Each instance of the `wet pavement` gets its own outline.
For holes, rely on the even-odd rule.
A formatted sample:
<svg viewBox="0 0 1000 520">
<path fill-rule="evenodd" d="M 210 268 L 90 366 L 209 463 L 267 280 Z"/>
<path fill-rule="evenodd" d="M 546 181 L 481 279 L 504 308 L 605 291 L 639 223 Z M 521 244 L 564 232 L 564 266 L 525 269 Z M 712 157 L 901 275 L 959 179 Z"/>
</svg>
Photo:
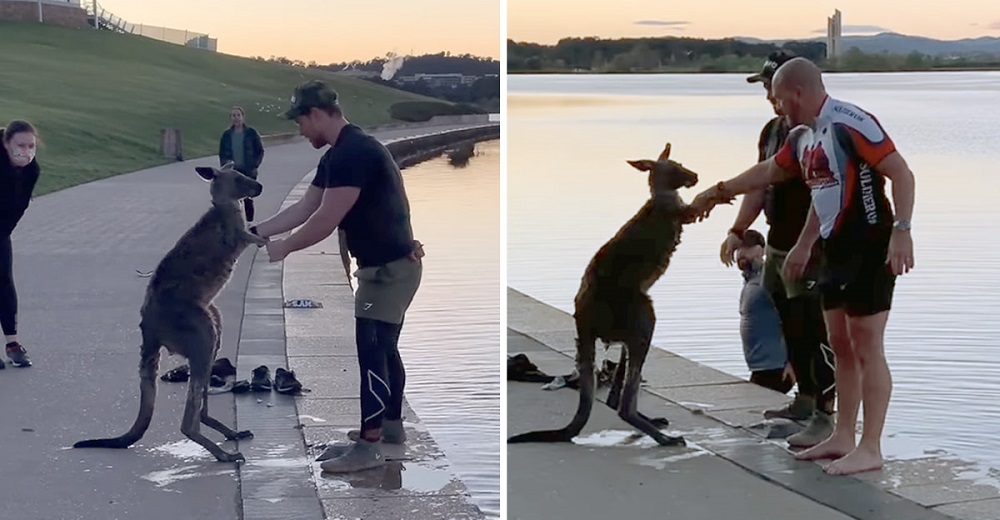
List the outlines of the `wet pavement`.
<svg viewBox="0 0 1000 520">
<path fill-rule="evenodd" d="M 256 402 L 256 395 L 211 394 L 208 409 L 226 425 L 257 421 L 255 434 L 267 440 L 269 431 L 279 432 L 270 444 L 222 442 L 224 450 L 242 449 L 249 462 L 243 466 L 217 462 L 178 431 L 187 384 L 157 381 L 158 395 L 152 423 L 144 438 L 127 450 L 69 448 L 78 440 L 122 434 L 135 420 L 138 403 L 138 311 L 148 279 L 136 274 L 153 269 L 160 258 L 209 206 L 207 186 L 194 172 L 195 166 L 215 164 L 216 159 L 208 157 L 103 179 L 36 198 L 14 233 L 14 266 L 20 305 L 20 338 L 30 353 L 35 366 L 0 370 L 0 433 L 5 449 L 0 461 L 0 517 L 14 519 L 235 519 L 254 509 L 243 504 L 247 496 L 267 505 L 274 498 L 264 480 L 279 482 L 278 471 L 298 456 L 300 472 L 287 472 L 287 479 L 307 481 L 313 476 L 305 455 L 300 429 L 296 445 L 283 426 L 296 417 L 273 417 L 284 403 L 294 403 L 295 398 L 272 393 L 274 406 Z M 240 259 L 232 278 L 216 302 L 223 314 L 222 356 L 235 360 L 241 334 L 262 334 L 255 343 L 241 347 L 241 355 L 277 356 L 281 337 L 269 318 L 243 319 L 244 312 L 274 317 L 275 309 L 247 284 L 257 250 L 251 247 Z M 300 141 L 267 148 L 259 176 L 265 190 L 255 203 L 260 216 L 274 214 L 289 193 L 317 163 L 321 152 Z M 389 140 L 466 126 L 391 129 L 376 135 Z M 160 373 L 186 362 L 182 359 L 163 355 Z M 289 483 L 287 500 L 298 499 L 303 490 Z M 237 363 L 240 378 L 249 378 L 249 362 Z M 255 409 L 236 405 L 236 397 L 250 399 Z M 210 440 L 223 441 L 218 433 L 202 428 Z M 320 505 L 315 486 L 310 499 Z M 314 380 L 306 384 L 319 389 L 323 384 Z M 280 285 L 280 274 L 268 282 Z M 254 475 L 262 475 L 255 489 Z M 263 452 L 273 463 L 258 457 Z"/>
<path fill-rule="evenodd" d="M 826 476 L 818 463 L 796 461 L 781 439 L 767 439 L 767 428 L 762 428 L 762 410 L 785 402 L 790 398 L 654 347 L 649 354 L 643 373 L 646 382 L 638 404 L 644 415 L 670 419 L 666 433 L 685 436 L 687 447 L 659 447 L 618 418 L 608 407 L 597 401 L 588 425 L 572 444 L 517 444 L 508 446 L 508 519 L 583 516 L 598 518 L 626 511 L 638 517 L 771 519 L 778 518 L 937 519 L 1000 520 L 1000 474 L 937 452 L 920 452 L 888 459 L 883 470 L 844 477 Z M 570 315 L 508 288 L 508 354 L 525 353 L 546 375 L 567 375 L 573 371 L 574 326 Z M 544 391 L 538 383 L 507 382 L 508 435 L 567 424 L 576 408 L 577 392 L 567 389 Z M 606 354 L 599 350 L 598 360 L 605 356 L 617 362 L 616 346 Z M 606 389 L 597 394 L 603 402 Z"/>
</svg>

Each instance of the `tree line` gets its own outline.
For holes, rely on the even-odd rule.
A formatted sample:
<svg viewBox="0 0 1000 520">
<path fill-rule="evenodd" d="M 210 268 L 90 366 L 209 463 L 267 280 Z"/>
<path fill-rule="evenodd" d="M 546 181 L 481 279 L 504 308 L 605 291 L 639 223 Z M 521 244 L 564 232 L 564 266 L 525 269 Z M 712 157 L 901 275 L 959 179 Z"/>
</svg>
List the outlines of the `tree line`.
<svg viewBox="0 0 1000 520">
<path fill-rule="evenodd" d="M 708 39 L 678 37 L 605 39 L 593 37 L 560 39 L 554 46 L 508 40 L 508 73 L 547 72 L 586 72 L 609 73 L 646 72 L 749 72 L 758 70 L 767 55 L 780 49 L 787 49 L 814 62 L 826 71 L 912 71 L 956 68 L 997 67 L 1000 63 L 1000 57 L 987 55 L 958 57 L 934 56 L 913 52 L 905 55 L 885 53 L 866 53 L 853 47 L 831 59 L 826 59 L 826 44 L 822 41 L 789 41 L 780 45 L 766 42 L 755 43 L 732 38 Z"/>
</svg>

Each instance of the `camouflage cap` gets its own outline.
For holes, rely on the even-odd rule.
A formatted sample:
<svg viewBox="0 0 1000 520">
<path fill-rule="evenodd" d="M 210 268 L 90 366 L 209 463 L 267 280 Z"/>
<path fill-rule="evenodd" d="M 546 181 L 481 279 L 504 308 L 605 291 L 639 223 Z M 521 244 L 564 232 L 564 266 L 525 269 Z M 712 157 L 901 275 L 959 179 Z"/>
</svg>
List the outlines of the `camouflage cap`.
<svg viewBox="0 0 1000 520">
<path fill-rule="evenodd" d="M 338 105 L 338 97 L 337 92 L 321 81 L 317 80 L 310 80 L 299 85 L 295 89 L 290 101 L 290 107 L 282 115 L 287 119 L 294 119 L 299 116 L 308 114 L 311 108 L 330 108 Z"/>
<path fill-rule="evenodd" d="M 771 53 L 767 58 L 760 72 L 746 78 L 748 83 L 768 81 L 772 79 L 778 68 L 786 62 L 798 57 L 795 53 L 785 49 Z"/>
</svg>

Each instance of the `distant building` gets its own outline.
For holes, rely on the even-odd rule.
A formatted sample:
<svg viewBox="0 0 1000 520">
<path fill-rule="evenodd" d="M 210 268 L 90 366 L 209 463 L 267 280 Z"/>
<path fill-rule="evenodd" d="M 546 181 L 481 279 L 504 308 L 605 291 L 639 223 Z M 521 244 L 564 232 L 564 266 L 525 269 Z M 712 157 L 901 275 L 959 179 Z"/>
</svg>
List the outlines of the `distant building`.
<svg viewBox="0 0 1000 520">
<path fill-rule="evenodd" d="M 431 74 L 418 73 L 413 75 L 399 77 L 397 81 L 401 83 L 408 83 L 425 82 L 434 87 L 443 87 L 445 86 L 456 87 L 460 85 L 471 85 L 482 76 L 466 75 L 459 73 L 453 73 Z"/>
<path fill-rule="evenodd" d="M 841 53 L 842 23 L 841 12 L 836 9 L 832 17 L 828 17 L 827 22 L 826 56 L 828 59 L 835 57 Z"/>
<path fill-rule="evenodd" d="M 76 28 L 85 28 L 89 25 L 86 11 L 81 4 L 80 0 L 0 0 L 0 21 L 42 22 L 46 24 Z"/>
</svg>

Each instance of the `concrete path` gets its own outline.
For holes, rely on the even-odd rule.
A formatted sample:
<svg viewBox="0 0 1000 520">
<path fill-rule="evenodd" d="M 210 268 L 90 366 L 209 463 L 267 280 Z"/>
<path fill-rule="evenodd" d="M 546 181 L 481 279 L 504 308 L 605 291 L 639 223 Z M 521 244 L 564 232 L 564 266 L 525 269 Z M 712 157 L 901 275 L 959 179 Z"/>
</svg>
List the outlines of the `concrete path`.
<svg viewBox="0 0 1000 520">
<path fill-rule="evenodd" d="M 776 518 L 922 520 L 955 518 L 969 520 L 1000 520 L 1000 492 L 988 475 L 969 474 L 969 465 L 936 453 L 905 461 L 890 461 L 883 470 L 843 478 L 826 475 L 817 463 L 795 461 L 780 440 L 767 440 L 765 430 L 753 427 L 762 420 L 761 410 L 786 401 L 787 397 L 667 352 L 653 348 L 644 367 L 645 384 L 638 406 L 649 417 L 664 417 L 670 420 L 669 433 L 684 435 L 688 447 L 658 447 L 648 437 L 632 438 L 635 431 L 601 402 L 596 403 L 589 423 L 572 444 L 508 444 L 507 458 L 507 519 L 562 518 L 609 518 L 623 513 L 636 518 L 772 520 Z M 508 354 L 524 353 L 548 375 L 565 375 L 573 372 L 574 337 L 572 316 L 508 288 Z M 576 408 L 578 394 L 569 388 L 545 392 L 538 383 L 507 382 L 507 435 L 567 425 Z M 617 361 L 617 348 L 611 349 L 610 359 Z M 598 393 L 602 402 L 607 390 Z"/>
<path fill-rule="evenodd" d="M 34 367 L 23 369 L 10 367 L 0 372 L 0 436 L 4 441 L 0 465 L 0 517 L 23 519 L 201 519 L 224 520 L 241 518 L 240 477 L 234 464 L 217 463 L 178 432 L 186 384 L 158 382 L 157 409 L 147 435 L 129 450 L 69 449 L 79 439 L 122 434 L 132 423 L 138 407 L 138 309 L 148 279 L 137 276 L 136 270 L 147 272 L 208 207 L 207 185 L 196 176 L 194 166 L 215 164 L 214 158 L 202 158 L 110 178 L 39 197 L 34 201 L 14 234 L 15 272 L 19 294 L 21 339 L 32 356 Z M 265 192 L 256 200 L 259 215 L 274 214 L 289 192 L 315 166 L 320 154 L 307 143 L 298 142 L 268 148 L 260 172 Z M 234 359 L 241 328 L 249 272 L 256 250 L 251 248 L 241 260 L 229 285 L 217 300 L 225 321 L 221 355 Z M 215 417 L 230 425 L 236 420 L 233 394 L 210 396 L 209 407 Z M 427 129 L 402 128 L 378 134 L 381 139 L 395 139 L 449 127 Z M 161 372 L 185 362 L 181 359 L 163 357 Z M 222 440 L 214 431 L 208 437 Z"/>
</svg>

